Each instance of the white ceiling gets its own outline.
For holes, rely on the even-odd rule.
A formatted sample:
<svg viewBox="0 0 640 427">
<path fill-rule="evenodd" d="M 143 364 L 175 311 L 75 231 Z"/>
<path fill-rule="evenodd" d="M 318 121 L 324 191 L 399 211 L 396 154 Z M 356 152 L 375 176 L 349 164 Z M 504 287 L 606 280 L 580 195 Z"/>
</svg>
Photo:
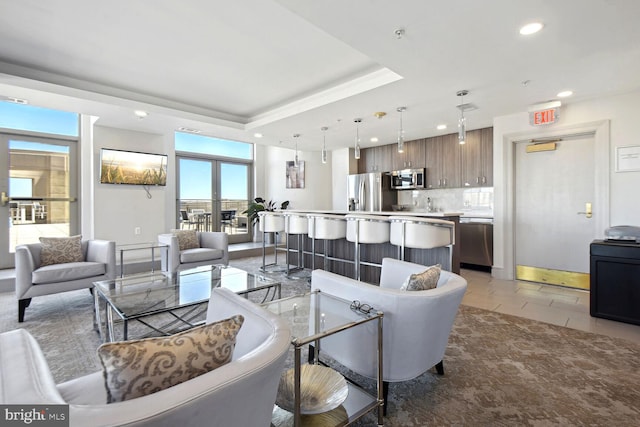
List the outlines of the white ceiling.
<svg viewBox="0 0 640 427">
<path fill-rule="evenodd" d="M 353 145 L 356 118 L 361 118 L 362 147 L 393 143 L 399 126 L 398 106 L 407 106 L 403 119 L 406 140 L 455 132 L 461 99 L 455 95 L 460 89 L 470 90 L 464 100 L 478 107 L 465 113 L 469 129 L 491 126 L 493 117 L 527 110 L 530 105 L 555 99 L 559 90 L 574 90 L 574 96 L 562 101 L 566 104 L 640 89 L 640 0 L 457 0 L 437 1 L 415 0 L 235 0 L 113 0 L 107 1 L 65 0 L 0 0 L 0 96 L 27 99 L 31 104 L 100 116 L 98 124 L 157 133 L 171 131 L 181 126 L 202 130 L 205 135 L 293 147 L 296 132 L 300 150 L 320 150 L 322 140 L 321 126 L 329 126 L 326 139 L 329 149 Z M 517 33 L 521 25 L 536 20 L 546 24 L 542 32 L 526 38 Z M 134 117 L 133 109 L 147 110 L 150 114 L 145 120 Z M 387 116 L 378 120 L 372 113 L 386 111 Z M 442 122 L 449 126 L 444 132 L 435 129 Z M 404 29 L 404 36 L 398 39 L 395 30 Z M 254 132 L 262 132 L 264 139 L 253 138 Z M 368 142 L 375 135 L 379 143 Z"/>
</svg>

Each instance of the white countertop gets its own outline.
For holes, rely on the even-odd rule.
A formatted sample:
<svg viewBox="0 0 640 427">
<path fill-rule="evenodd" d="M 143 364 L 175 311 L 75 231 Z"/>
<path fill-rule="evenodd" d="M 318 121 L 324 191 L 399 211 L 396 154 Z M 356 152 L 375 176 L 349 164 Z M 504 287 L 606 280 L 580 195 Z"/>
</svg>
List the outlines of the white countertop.
<svg viewBox="0 0 640 427">
<path fill-rule="evenodd" d="M 286 211 L 281 211 L 284 213 L 288 212 L 303 213 L 315 213 L 334 214 L 345 215 L 349 214 L 368 215 L 393 216 L 407 216 L 430 217 L 446 217 L 461 216 L 462 212 L 437 212 L 415 211 L 359 211 L 337 210 L 313 210 L 291 209 Z"/>
</svg>

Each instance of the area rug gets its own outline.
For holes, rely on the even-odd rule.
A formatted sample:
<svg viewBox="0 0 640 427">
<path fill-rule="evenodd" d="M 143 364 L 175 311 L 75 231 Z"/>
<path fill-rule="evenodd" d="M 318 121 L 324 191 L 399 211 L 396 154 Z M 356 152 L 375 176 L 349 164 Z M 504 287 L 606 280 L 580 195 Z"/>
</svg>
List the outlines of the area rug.
<svg viewBox="0 0 640 427">
<path fill-rule="evenodd" d="M 430 371 L 413 380 L 390 385 L 388 414 L 384 425 L 405 427 L 430 426 L 637 426 L 640 419 L 640 346 L 625 340 L 603 336 L 465 306 L 461 306 L 452 332 L 444 361 L 445 376 Z M 43 349 L 56 381 L 60 382 L 101 369 L 94 352 L 101 342 L 93 326 L 93 298 L 86 289 L 62 294 L 34 298 L 22 324 L 17 323 L 17 304 L 12 293 L 0 294 L 0 332 L 22 327 L 34 334 Z M 291 295 L 309 289 L 306 279 L 290 280 L 273 273 L 283 281 L 283 295 Z M 374 416 L 366 416 L 356 425 L 369 426 L 377 424 Z M 359 379 L 363 385 L 372 390 L 375 386 L 372 381 Z M 257 266 L 252 263 L 244 266 L 249 270 Z"/>
</svg>

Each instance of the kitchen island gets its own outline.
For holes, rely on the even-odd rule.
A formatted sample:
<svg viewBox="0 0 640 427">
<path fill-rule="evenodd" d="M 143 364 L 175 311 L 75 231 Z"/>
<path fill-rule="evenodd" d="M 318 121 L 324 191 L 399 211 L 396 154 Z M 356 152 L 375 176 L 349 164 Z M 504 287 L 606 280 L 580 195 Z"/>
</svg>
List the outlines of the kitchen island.
<svg viewBox="0 0 640 427">
<path fill-rule="evenodd" d="M 328 210 L 288 210 L 281 213 L 346 215 L 350 214 L 380 216 L 397 216 L 431 218 L 450 221 L 454 223 L 454 240 L 451 270 L 455 273 L 460 273 L 460 247 L 458 243 L 460 239 L 460 212 L 386 211 L 374 211 L 370 212 L 358 211 Z M 345 239 L 327 241 L 328 254 L 332 257 L 347 260 L 351 262 L 328 261 L 326 270 L 349 277 L 354 277 L 355 244 Z M 449 261 L 449 247 L 430 249 L 423 249 L 405 248 L 405 261 L 426 265 L 442 264 L 443 268 L 447 268 Z M 388 242 L 379 244 L 362 244 L 360 248 L 360 257 L 363 262 L 379 264 L 384 257 L 398 258 L 398 247 Z M 371 283 L 379 283 L 380 271 L 378 267 L 361 264 L 361 280 Z M 303 264 L 305 268 L 312 268 L 312 240 L 305 234 L 302 239 L 303 251 Z M 315 268 L 323 269 L 323 256 L 325 249 L 325 240 L 315 240 Z M 293 236 L 289 240 L 289 247 L 288 260 L 291 265 L 298 265 L 298 238 Z"/>
</svg>

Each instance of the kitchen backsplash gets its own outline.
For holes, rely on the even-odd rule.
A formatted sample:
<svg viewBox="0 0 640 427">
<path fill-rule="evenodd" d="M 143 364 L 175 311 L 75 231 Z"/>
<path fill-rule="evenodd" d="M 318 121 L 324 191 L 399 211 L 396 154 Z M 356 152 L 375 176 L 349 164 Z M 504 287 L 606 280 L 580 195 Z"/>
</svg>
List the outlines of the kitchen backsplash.
<svg viewBox="0 0 640 427">
<path fill-rule="evenodd" d="M 491 214 L 493 213 L 493 187 L 484 187 L 467 189 L 462 188 L 450 189 L 420 190 L 406 190 L 398 191 L 398 205 L 402 206 L 406 209 L 421 210 L 428 210 L 429 200 L 432 212 L 466 212 L 470 211 Z"/>
</svg>

